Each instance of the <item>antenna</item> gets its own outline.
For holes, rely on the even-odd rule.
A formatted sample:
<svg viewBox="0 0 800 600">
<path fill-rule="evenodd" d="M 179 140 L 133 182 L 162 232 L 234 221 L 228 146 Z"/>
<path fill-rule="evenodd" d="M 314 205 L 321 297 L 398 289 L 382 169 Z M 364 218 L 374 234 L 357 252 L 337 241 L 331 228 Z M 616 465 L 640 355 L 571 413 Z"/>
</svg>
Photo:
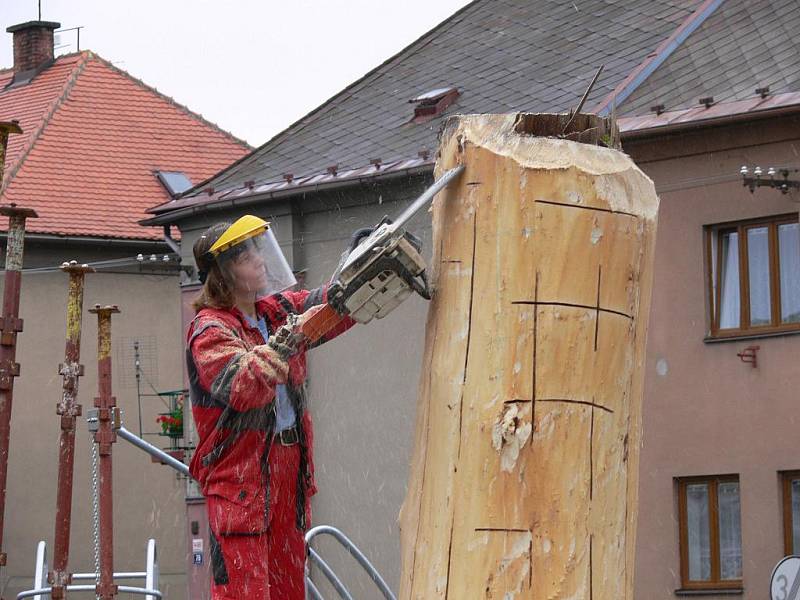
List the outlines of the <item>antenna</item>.
<svg viewBox="0 0 800 600">
<path fill-rule="evenodd" d="M 76 41 L 77 51 L 80 52 L 80 30 L 85 26 L 78 26 L 76 27 L 68 28 L 64 28 L 56 30 L 55 33 L 62 33 L 70 31 L 76 31 Z M 62 44 L 58 47 L 63 47 L 68 46 L 68 44 Z M 59 44 L 61 39 L 59 36 L 58 40 Z"/>
<path fill-rule="evenodd" d="M 42 18 L 41 11 L 41 0 L 38 0 L 38 19 L 40 22 Z"/>
</svg>

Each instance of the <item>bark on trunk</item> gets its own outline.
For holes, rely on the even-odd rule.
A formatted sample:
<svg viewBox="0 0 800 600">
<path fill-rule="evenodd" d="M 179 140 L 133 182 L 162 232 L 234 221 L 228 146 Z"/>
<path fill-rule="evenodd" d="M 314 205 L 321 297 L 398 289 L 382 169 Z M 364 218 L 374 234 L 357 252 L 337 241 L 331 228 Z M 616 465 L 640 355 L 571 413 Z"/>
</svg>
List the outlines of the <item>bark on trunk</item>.
<svg viewBox="0 0 800 600">
<path fill-rule="evenodd" d="M 437 173 L 461 163 L 467 168 L 459 180 L 437 196 L 433 206 L 435 296 L 430 305 L 409 490 L 401 517 L 403 567 L 400 598 L 449 598 L 632 600 L 643 368 L 658 200 L 652 183 L 623 152 L 593 145 L 601 141 L 614 146 L 616 132 L 606 120 L 580 115 L 568 133 L 582 142 L 538 136 L 561 132 L 564 115 L 477 115 L 451 118 L 443 130 Z"/>
</svg>

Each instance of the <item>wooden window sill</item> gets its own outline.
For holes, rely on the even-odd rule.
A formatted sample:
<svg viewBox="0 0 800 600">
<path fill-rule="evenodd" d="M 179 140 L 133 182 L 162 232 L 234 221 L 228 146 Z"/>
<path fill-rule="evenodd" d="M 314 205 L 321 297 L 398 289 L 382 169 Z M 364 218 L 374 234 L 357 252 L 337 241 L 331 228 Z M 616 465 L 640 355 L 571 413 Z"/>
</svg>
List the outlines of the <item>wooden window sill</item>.
<svg viewBox="0 0 800 600">
<path fill-rule="evenodd" d="M 722 336 L 714 336 L 708 335 L 703 340 L 704 343 L 737 342 L 742 341 L 775 337 L 779 337 L 800 334 L 800 329 L 791 329 L 792 330 L 762 332 L 744 333 L 738 335 Z"/>
<path fill-rule="evenodd" d="M 704 588 L 700 589 L 678 589 L 674 590 L 675 595 L 680 596 L 699 596 L 722 595 L 743 595 L 744 589 L 742 588 Z"/>
</svg>

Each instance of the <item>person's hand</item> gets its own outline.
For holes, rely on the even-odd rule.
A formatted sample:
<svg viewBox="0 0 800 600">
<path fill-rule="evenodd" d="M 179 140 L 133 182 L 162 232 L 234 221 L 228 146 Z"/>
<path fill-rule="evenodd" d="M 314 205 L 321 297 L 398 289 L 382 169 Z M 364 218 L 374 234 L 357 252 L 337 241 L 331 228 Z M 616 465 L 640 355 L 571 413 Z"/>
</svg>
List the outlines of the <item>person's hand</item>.
<svg viewBox="0 0 800 600">
<path fill-rule="evenodd" d="M 258 358 L 257 367 L 261 375 L 267 379 L 270 385 L 287 383 L 288 379 L 289 368 L 287 360 L 281 354 L 268 344 L 254 346 L 253 351 Z"/>
<path fill-rule="evenodd" d="M 285 322 L 269 339 L 267 345 L 277 353 L 284 360 L 286 360 L 298 351 L 300 345 L 304 338 L 298 327 L 298 315 L 290 314 Z"/>
</svg>

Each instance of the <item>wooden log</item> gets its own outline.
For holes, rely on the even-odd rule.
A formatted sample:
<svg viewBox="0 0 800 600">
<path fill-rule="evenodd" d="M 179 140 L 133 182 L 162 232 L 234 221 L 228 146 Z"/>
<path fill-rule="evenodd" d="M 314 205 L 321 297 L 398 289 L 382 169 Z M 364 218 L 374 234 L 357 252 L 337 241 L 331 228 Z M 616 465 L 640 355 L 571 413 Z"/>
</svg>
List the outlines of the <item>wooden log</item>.
<svg viewBox="0 0 800 600">
<path fill-rule="evenodd" d="M 607 120 L 582 114 L 568 134 L 582 142 L 540 135 L 560 134 L 567 115 L 474 115 L 450 118 L 443 131 L 437 173 L 462 163 L 467 167 L 460 180 L 438 195 L 432 208 L 434 242 L 433 275 L 435 294 L 429 308 L 409 489 L 400 519 L 403 562 L 400 599 L 632 599 L 644 350 L 649 309 L 658 200 L 651 180 L 622 152 L 596 144 L 615 144 L 617 131 Z"/>
</svg>

